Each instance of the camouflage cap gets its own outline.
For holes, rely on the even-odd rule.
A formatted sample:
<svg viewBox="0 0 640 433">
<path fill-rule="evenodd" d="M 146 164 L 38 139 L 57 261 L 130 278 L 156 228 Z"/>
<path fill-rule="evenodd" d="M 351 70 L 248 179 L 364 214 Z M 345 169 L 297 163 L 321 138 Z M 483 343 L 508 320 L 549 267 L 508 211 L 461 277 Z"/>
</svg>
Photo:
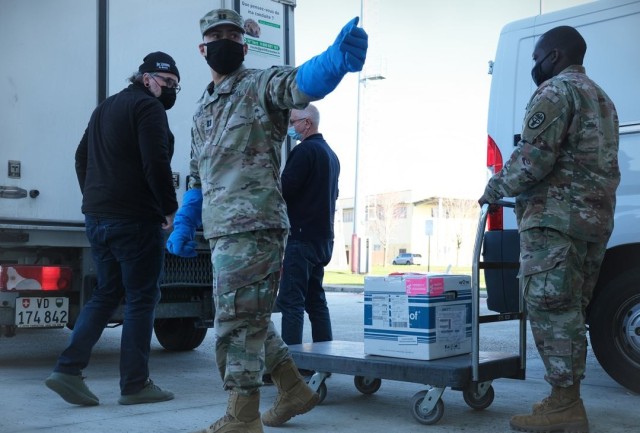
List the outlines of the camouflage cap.
<svg viewBox="0 0 640 433">
<path fill-rule="evenodd" d="M 243 33 L 245 33 L 244 26 L 244 20 L 236 11 L 228 9 L 216 9 L 211 11 L 201 18 L 200 23 L 201 32 L 203 36 L 211 29 L 220 25 L 231 25 L 235 27 Z"/>
</svg>

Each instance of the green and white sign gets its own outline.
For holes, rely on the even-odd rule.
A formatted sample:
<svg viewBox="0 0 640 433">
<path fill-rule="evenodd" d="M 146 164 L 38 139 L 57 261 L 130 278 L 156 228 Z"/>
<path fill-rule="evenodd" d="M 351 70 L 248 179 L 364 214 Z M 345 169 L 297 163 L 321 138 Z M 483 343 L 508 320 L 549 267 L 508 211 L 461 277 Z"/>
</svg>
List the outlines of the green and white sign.
<svg viewBox="0 0 640 433">
<path fill-rule="evenodd" d="M 266 68 L 276 65 L 281 65 L 285 64 L 284 41 L 285 34 L 284 27 L 284 5 L 272 1 L 248 0 L 241 0 L 240 13 L 245 21 L 245 41 L 249 48 L 247 58 L 248 66 L 254 68 Z"/>
</svg>

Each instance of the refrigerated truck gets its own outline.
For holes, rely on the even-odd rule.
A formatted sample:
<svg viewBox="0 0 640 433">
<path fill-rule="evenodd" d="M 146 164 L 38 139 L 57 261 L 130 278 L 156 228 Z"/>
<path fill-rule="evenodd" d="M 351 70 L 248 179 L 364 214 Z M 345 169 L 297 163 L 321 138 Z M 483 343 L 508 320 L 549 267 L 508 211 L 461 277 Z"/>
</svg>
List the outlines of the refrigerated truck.
<svg viewBox="0 0 640 433">
<path fill-rule="evenodd" d="M 197 101 L 211 79 L 208 66 L 197 50 L 202 38 L 199 29 L 199 19 L 210 10 L 219 7 L 233 8 L 253 23 L 245 39 L 250 48 L 245 63 L 248 67 L 265 68 L 274 65 L 293 64 L 293 21 L 295 0 L 176 1 L 162 0 L 0 0 L 0 52 L 3 58 L 0 74 L 0 332 L 3 336 L 13 336 L 23 328 L 51 328 L 72 327 L 97 282 L 81 211 L 81 195 L 74 167 L 75 151 L 95 105 L 128 86 L 127 80 L 149 52 L 164 51 L 173 56 L 181 73 L 181 91 L 173 108 L 167 112 L 170 126 L 175 136 L 175 151 L 172 161 L 174 183 L 179 203 L 186 189 L 190 155 L 190 128 Z M 188 260 L 167 253 L 161 285 L 161 300 L 156 309 L 155 334 L 162 346 L 171 350 L 187 350 L 197 347 L 213 325 L 212 280 L 209 246 L 199 234 L 199 255 Z M 120 307 L 110 321 L 115 325 L 122 323 L 123 311 Z"/>
<path fill-rule="evenodd" d="M 621 182 L 618 188 L 614 226 L 593 298 L 586 316 L 591 346 L 600 363 L 610 376 L 622 385 L 636 392 L 640 392 L 640 53 L 637 44 L 640 39 L 640 0 L 601 0 L 559 11 L 513 22 L 505 26 L 501 32 L 495 58 L 490 67 L 492 75 L 488 120 L 487 165 L 491 173 L 499 172 L 519 141 L 526 106 L 535 89 L 530 72 L 533 65 L 532 54 L 536 42 L 540 35 L 556 26 L 567 25 L 575 27 L 587 41 L 587 49 L 584 64 L 587 74 L 604 89 L 616 105 L 620 123 L 619 161 L 621 172 Z M 489 215 L 485 240 L 484 260 L 503 264 L 499 269 L 485 269 L 489 308 L 498 312 L 518 311 L 518 273 L 519 239 L 513 208 L 505 207 Z"/>
</svg>

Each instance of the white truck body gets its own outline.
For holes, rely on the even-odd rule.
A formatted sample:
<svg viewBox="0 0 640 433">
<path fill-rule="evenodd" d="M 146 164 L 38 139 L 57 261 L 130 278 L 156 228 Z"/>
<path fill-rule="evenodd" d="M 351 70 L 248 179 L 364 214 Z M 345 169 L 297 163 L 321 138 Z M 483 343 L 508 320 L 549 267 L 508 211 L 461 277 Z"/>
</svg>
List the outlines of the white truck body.
<svg viewBox="0 0 640 433">
<path fill-rule="evenodd" d="M 533 66 L 532 52 L 539 36 L 554 27 L 562 25 L 574 26 L 587 41 L 587 51 L 584 63 L 587 74 L 603 88 L 616 104 L 620 122 L 620 141 L 619 160 L 621 171 L 621 183 L 617 191 L 617 204 L 613 231 L 596 290 L 587 318 L 593 350 L 603 367 L 616 381 L 640 393 L 640 223 L 640 84 L 640 57 L 636 44 L 640 37 L 640 0 L 602 0 L 575 7 L 514 22 L 505 26 L 501 33 L 492 72 L 488 125 L 488 168 L 496 173 L 508 159 L 518 141 L 526 106 L 535 89 L 530 72 Z M 508 207 L 489 217 L 488 230 L 485 235 L 485 260 L 517 263 L 519 250 L 515 215 Z M 503 312 L 511 309 L 517 301 L 516 268 L 485 271 L 490 308 Z"/>
<path fill-rule="evenodd" d="M 231 8 L 261 24 L 260 37 L 245 36 L 250 48 L 245 63 L 249 67 L 265 68 L 274 65 L 293 64 L 293 13 L 296 0 L 250 0 L 220 1 L 193 0 L 178 3 L 167 0 L 140 1 L 120 0 L 0 0 L 0 50 L 4 57 L 0 75 L 0 251 L 0 326 L 4 334 L 12 335 L 21 327 L 51 327 L 72 326 L 83 304 L 87 301 L 95 281 L 81 210 L 81 195 L 74 167 L 74 153 L 94 108 L 107 97 L 124 89 L 147 53 L 165 51 L 175 58 L 181 77 L 181 89 L 174 107 L 168 113 L 170 127 L 176 138 L 172 166 L 179 203 L 186 188 L 190 155 L 190 131 L 195 105 L 211 78 L 208 66 L 197 48 L 202 39 L 198 21 L 208 11 L 217 7 Z M 164 321 L 165 328 L 156 326 L 156 335 L 166 348 L 187 349 L 197 346 L 213 321 L 211 297 L 211 273 L 207 245 L 202 242 L 203 254 L 191 261 L 166 255 L 162 300 L 156 311 L 156 317 Z M 26 323 L 16 312 L 18 304 L 41 301 L 45 296 L 51 301 L 61 298 L 68 300 L 67 319 Z M 61 290 L 39 287 L 31 274 L 40 272 L 45 265 L 72 271 L 68 284 Z M 112 320 L 121 322 L 121 311 Z M 48 313 L 62 312 L 66 305 Z"/>
</svg>

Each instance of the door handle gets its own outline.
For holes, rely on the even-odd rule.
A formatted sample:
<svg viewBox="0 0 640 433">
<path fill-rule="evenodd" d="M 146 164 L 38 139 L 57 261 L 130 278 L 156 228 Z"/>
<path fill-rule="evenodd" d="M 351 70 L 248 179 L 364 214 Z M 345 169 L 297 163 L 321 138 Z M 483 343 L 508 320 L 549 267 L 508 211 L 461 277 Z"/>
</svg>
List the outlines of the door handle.
<svg viewBox="0 0 640 433">
<path fill-rule="evenodd" d="M 0 186 L 0 198 L 17 199 L 26 198 L 28 194 L 26 189 L 13 186 Z"/>
</svg>

